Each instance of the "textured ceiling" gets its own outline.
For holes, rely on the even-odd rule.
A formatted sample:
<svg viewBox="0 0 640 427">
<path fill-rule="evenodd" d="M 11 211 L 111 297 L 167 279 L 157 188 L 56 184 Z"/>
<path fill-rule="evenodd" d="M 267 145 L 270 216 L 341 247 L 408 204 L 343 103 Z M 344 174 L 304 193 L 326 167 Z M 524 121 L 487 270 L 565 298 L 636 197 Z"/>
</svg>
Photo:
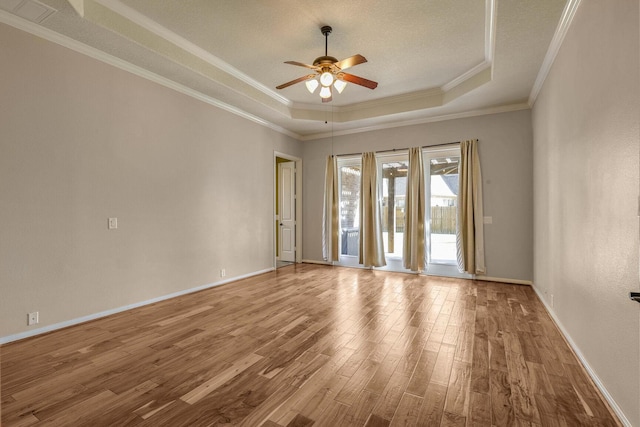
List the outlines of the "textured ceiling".
<svg viewBox="0 0 640 427">
<path fill-rule="evenodd" d="M 267 0 L 40 0 L 41 4 L 53 9 L 50 13 L 42 12 L 33 0 L 0 0 L 0 21 L 24 27 L 14 15 L 21 15 L 18 10 L 37 10 L 40 15 L 30 19 L 54 34 L 60 34 L 131 64 L 164 84 L 302 139 L 321 137 L 328 131 L 324 120 L 333 121 L 332 130 L 342 132 L 400 125 L 486 111 L 524 107 L 526 103 L 565 6 L 566 0 L 406 0 L 395 2 L 360 0 L 349 1 Z M 309 73 L 305 68 L 284 64 L 288 60 L 310 63 L 324 52 L 324 37 L 319 30 L 323 24 L 334 27 L 328 41 L 328 54 L 340 60 L 356 54 L 365 56 L 368 62 L 349 69 L 350 73 L 379 82 L 375 91 L 349 83 L 343 94 L 335 94 L 331 103 L 322 104 L 319 96 L 308 93 L 303 82 L 278 91 L 275 86 Z"/>
</svg>

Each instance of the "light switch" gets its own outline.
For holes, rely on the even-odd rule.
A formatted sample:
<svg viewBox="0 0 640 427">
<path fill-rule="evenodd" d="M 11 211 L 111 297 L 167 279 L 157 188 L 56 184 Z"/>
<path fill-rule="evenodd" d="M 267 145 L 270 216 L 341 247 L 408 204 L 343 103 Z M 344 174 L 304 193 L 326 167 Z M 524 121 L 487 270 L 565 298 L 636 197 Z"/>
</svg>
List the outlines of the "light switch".
<svg viewBox="0 0 640 427">
<path fill-rule="evenodd" d="M 117 218 L 109 218 L 108 221 L 108 229 L 117 229 L 118 225 L 117 222 Z"/>
<path fill-rule="evenodd" d="M 483 219 L 483 223 L 486 224 L 492 224 L 492 217 L 490 216 L 484 216 Z"/>
</svg>

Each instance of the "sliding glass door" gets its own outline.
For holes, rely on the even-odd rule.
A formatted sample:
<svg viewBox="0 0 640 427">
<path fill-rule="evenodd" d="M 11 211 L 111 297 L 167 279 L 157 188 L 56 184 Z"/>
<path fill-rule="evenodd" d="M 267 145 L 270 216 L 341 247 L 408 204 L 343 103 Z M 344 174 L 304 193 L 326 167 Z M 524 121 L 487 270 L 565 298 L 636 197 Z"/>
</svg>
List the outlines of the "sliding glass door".
<svg viewBox="0 0 640 427">
<path fill-rule="evenodd" d="M 425 212 L 426 272 L 430 274 L 453 276 L 460 276 L 457 270 L 457 250 L 456 245 L 457 223 L 459 147 L 445 149 L 423 149 L 423 160 L 426 200 Z M 405 208 L 408 173 L 408 152 L 377 155 L 379 189 L 378 195 L 382 210 L 381 217 L 384 247 L 387 265 L 384 269 L 396 271 L 406 271 L 403 266 L 403 248 L 405 233 Z M 340 265 L 358 265 L 360 231 L 359 212 L 361 167 L 361 157 L 338 158 L 338 174 L 340 221 Z"/>
<path fill-rule="evenodd" d="M 426 211 L 428 228 L 427 239 L 427 259 L 429 266 L 437 265 L 457 266 L 456 245 L 458 193 L 458 168 L 460 157 L 459 149 L 450 149 L 448 150 L 427 150 L 423 153 L 427 194 L 427 207 Z"/>
<path fill-rule="evenodd" d="M 340 251 L 339 263 L 346 265 L 357 265 L 359 252 L 359 235 L 360 229 L 359 216 L 360 183 L 361 171 L 361 158 L 338 158 L 338 181 L 339 195 Z"/>
<path fill-rule="evenodd" d="M 405 224 L 405 205 L 407 184 L 408 158 L 407 154 L 401 155 L 387 155 L 379 156 L 378 161 L 378 168 L 379 180 L 381 184 L 380 193 L 380 197 L 382 209 L 382 226 L 385 255 L 388 265 L 393 269 L 397 269 L 394 261 L 402 261 Z"/>
</svg>

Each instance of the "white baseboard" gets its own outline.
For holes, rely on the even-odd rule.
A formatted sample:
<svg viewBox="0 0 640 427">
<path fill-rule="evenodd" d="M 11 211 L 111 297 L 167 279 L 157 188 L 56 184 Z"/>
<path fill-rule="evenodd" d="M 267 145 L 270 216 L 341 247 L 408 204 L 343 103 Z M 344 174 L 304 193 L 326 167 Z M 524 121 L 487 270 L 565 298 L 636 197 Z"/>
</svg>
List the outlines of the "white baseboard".
<svg viewBox="0 0 640 427">
<path fill-rule="evenodd" d="M 532 286 L 533 282 L 529 280 L 512 279 L 504 278 L 500 278 L 478 275 L 477 275 L 472 278 L 475 280 L 485 281 L 498 282 L 513 284 L 526 285 Z"/>
<path fill-rule="evenodd" d="M 158 302 L 185 295 L 218 286 L 246 278 L 248 278 L 275 270 L 274 267 L 230 278 L 224 280 L 177 292 L 140 302 L 116 308 L 61 322 L 36 329 L 4 337 L 0 337 L 0 345 L 27 338 L 94 320 L 111 315 Z"/>
<path fill-rule="evenodd" d="M 334 264 L 331 263 L 326 261 L 320 261 L 307 259 L 303 259 L 302 262 L 303 263 L 313 264 L 328 265 L 330 266 Z"/>
<path fill-rule="evenodd" d="M 473 276 L 463 273 L 456 275 L 439 274 L 436 272 L 431 272 L 430 271 L 419 273 L 426 276 L 448 277 L 478 280 L 484 281 L 499 282 L 511 284 L 527 285 L 532 286 L 533 282 L 529 280 L 514 279 L 485 276 Z M 355 268 L 368 269 L 370 268 L 359 265 L 347 265 L 333 264 L 329 262 L 307 259 L 303 259 L 302 262 L 304 263 L 326 265 L 332 265 L 349 268 Z M 416 274 L 415 272 L 390 270 L 382 268 L 374 268 L 375 270 L 382 271 L 396 272 L 412 274 Z"/>
<path fill-rule="evenodd" d="M 596 373 L 589 364 L 581 351 L 562 324 L 552 309 L 547 303 L 543 296 L 542 292 L 534 285 L 531 286 L 558 327 L 575 354 L 599 390 L 619 419 L 624 426 L 633 427 L 630 421 L 626 417 L 623 411 L 617 404 Z"/>
</svg>

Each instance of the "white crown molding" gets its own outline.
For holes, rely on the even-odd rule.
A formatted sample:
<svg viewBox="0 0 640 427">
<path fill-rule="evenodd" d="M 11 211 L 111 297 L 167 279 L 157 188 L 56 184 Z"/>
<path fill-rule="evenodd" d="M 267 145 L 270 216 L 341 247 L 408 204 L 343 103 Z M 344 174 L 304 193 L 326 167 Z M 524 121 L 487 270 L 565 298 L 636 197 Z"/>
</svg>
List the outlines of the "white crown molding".
<svg viewBox="0 0 640 427">
<path fill-rule="evenodd" d="M 484 60 L 464 73 L 445 84 L 440 88 L 442 92 L 447 93 L 460 85 L 466 81 L 471 79 L 484 71 L 488 68 L 491 68 L 491 79 L 493 75 L 493 61 L 495 49 L 495 45 L 496 6 L 496 0 L 486 0 L 485 13 L 485 28 L 484 51 Z"/>
<path fill-rule="evenodd" d="M 492 64 L 485 60 L 456 78 L 447 83 L 441 87 L 441 91 L 445 93 L 450 91 L 488 68 L 492 68 Z"/>
<path fill-rule="evenodd" d="M 569 0 L 565 6 L 562 15 L 555 32 L 535 81 L 528 100 L 529 105 L 533 107 L 546 78 L 560 49 L 566 35 L 571 25 L 573 19 L 582 0 Z"/>
<path fill-rule="evenodd" d="M 151 19 L 117 0 L 84 0 L 84 2 L 93 1 L 100 4 L 105 7 L 122 16 L 157 36 L 170 42 L 185 51 L 236 78 L 283 104 L 287 106 L 291 106 L 291 101 L 277 93 L 273 90 L 258 82 L 221 59 Z"/>
<path fill-rule="evenodd" d="M 295 119 L 325 121 L 327 113 L 331 113 L 333 122 L 353 122 L 370 118 L 418 110 L 426 110 L 443 105 L 491 79 L 491 65 L 487 59 L 492 59 L 495 41 L 495 22 L 496 0 L 486 0 L 485 31 L 485 61 L 440 88 L 434 88 L 345 106 L 335 107 L 328 105 L 304 104 L 294 104 L 283 98 L 289 105 L 283 106 L 289 113 L 289 117 Z M 280 126 L 183 85 L 68 37 L 28 21 L 4 11 L 0 10 L 0 21 L 27 32 L 169 88 L 298 140 L 304 141 L 328 137 L 332 133 L 323 133 L 304 135 L 290 131 Z M 213 66 L 242 80 L 238 75 L 239 71 L 212 55 L 116 0 L 73 0 L 82 6 L 78 12 L 85 12 L 87 7 L 93 4 L 107 9 L 158 37 L 162 38 Z M 498 107 L 446 115 L 437 115 L 420 119 L 394 121 L 394 122 L 336 132 L 332 135 L 343 135 L 412 125 L 516 110 L 530 107 L 514 104 L 515 106 Z"/>
<path fill-rule="evenodd" d="M 485 21 L 485 62 L 492 64 L 493 62 L 495 51 L 495 44 L 496 32 L 495 28 L 496 24 L 497 4 L 497 0 L 486 0 Z"/>
<path fill-rule="evenodd" d="M 365 132 L 381 130 L 422 124 L 443 121 L 472 117 L 510 112 L 530 109 L 529 105 L 525 102 L 511 104 L 500 106 L 468 111 L 464 112 L 439 115 L 424 118 L 393 122 L 384 124 L 339 131 L 327 132 L 305 135 L 299 138 L 302 141 L 308 141 L 339 136 L 354 134 Z"/>
<path fill-rule="evenodd" d="M 250 86 L 265 94 L 285 108 L 286 112 L 264 102 L 232 83 L 226 84 L 213 76 L 208 76 L 218 83 L 247 97 L 292 119 L 319 121 L 326 121 L 326 111 L 331 111 L 336 122 L 346 122 L 442 106 L 454 99 L 490 81 L 492 77 L 492 62 L 495 45 L 496 0 L 485 0 L 485 10 L 484 61 L 446 84 L 440 88 L 433 88 L 402 95 L 394 96 L 338 107 L 329 108 L 322 106 L 296 104 L 246 75 L 227 63 L 118 0 L 74 0 L 83 2 L 83 10 L 91 9 L 92 4 L 101 6 L 161 39 L 203 61 L 214 69 Z M 84 17 L 118 32 L 117 26 L 110 19 L 106 19 L 98 13 L 87 12 Z M 485 73 L 488 68 L 490 73 Z"/>
<path fill-rule="evenodd" d="M 241 117 L 296 139 L 300 139 L 301 135 L 297 134 L 263 119 L 197 91 L 135 65 L 90 46 L 24 19 L 0 9 L 0 22 L 59 45 L 102 62 L 156 83 Z"/>
<path fill-rule="evenodd" d="M 364 109 L 368 109 L 377 108 L 390 105 L 408 103 L 429 98 L 436 98 L 440 99 L 444 96 L 442 89 L 438 88 L 433 88 L 387 97 L 376 100 L 371 100 L 339 107 L 336 110 L 340 112 L 347 112 L 358 111 Z"/>
</svg>

